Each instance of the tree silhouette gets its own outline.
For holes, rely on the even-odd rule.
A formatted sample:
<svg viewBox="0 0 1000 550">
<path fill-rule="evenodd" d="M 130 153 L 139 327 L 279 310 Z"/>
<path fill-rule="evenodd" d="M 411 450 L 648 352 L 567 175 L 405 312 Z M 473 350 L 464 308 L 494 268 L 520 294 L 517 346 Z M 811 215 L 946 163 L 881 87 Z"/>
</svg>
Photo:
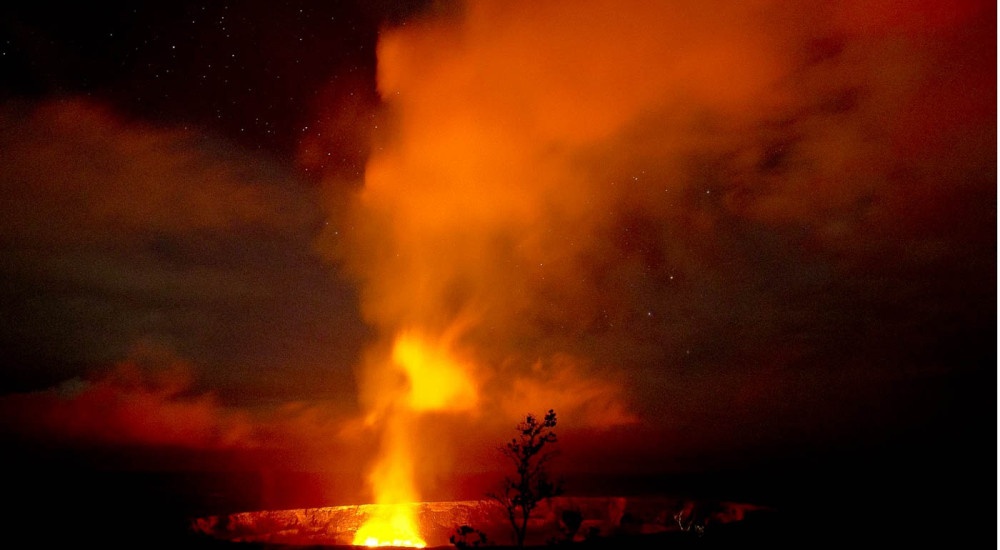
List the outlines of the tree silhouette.
<svg viewBox="0 0 1000 550">
<path fill-rule="evenodd" d="M 557 453 L 550 448 L 557 442 L 557 436 L 552 430 L 556 425 L 556 414 L 551 408 L 541 420 L 529 412 L 524 421 L 517 425 L 518 436 L 506 443 L 500 450 L 514 465 L 516 474 L 512 476 L 505 476 L 500 491 L 487 495 L 504 507 L 513 532 L 515 544 L 519 548 L 523 548 L 530 515 L 533 509 L 542 501 L 562 493 L 561 483 L 550 478 L 548 471 L 548 463 Z"/>
</svg>

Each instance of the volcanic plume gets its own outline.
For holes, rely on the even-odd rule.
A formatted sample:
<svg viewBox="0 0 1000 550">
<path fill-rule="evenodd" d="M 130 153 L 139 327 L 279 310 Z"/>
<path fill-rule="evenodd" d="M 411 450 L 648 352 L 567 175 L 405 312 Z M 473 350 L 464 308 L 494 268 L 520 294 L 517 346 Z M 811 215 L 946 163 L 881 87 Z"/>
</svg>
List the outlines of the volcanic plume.
<svg viewBox="0 0 1000 550">
<path fill-rule="evenodd" d="M 420 499 L 420 485 L 454 466 L 453 446 L 470 433 L 496 433 L 526 412 L 555 408 L 566 424 L 583 427 L 617 426 L 651 418 L 668 425 L 689 426 L 702 422 L 752 425 L 767 414 L 796 424 L 805 405 L 821 418 L 832 410 L 810 397 L 819 386 L 844 392 L 842 369 L 878 379 L 863 353 L 878 337 L 862 336 L 854 356 L 819 379 L 777 377 L 802 362 L 828 361 L 833 335 L 854 321 L 857 308 L 903 271 L 930 272 L 972 255 L 967 247 L 915 246 L 932 226 L 943 229 L 938 242 L 963 242 L 964 229 L 943 226 L 941 205 L 972 205 L 996 175 L 989 165 L 991 104 L 973 99 L 951 103 L 947 115 L 932 107 L 935 98 L 961 90 L 989 90 L 990 56 L 969 50 L 958 31 L 983 9 L 977 2 L 889 2 L 872 11 L 865 2 L 743 2 L 720 6 L 701 2 L 497 1 L 453 4 L 383 32 L 379 41 L 377 80 L 382 107 L 372 128 L 372 146 L 362 185 L 341 201 L 337 181 L 328 181 L 336 208 L 325 241 L 360 284 L 362 314 L 380 335 L 358 371 L 366 420 L 382 443 L 371 474 L 375 498 L 384 504 Z M 687 364 L 724 375 L 709 389 L 699 386 L 699 375 L 681 370 Z M 940 77 L 939 65 L 959 54 L 969 61 Z M 899 341 L 880 355 L 900 358 L 911 351 Z M 973 227 L 989 221 L 989 211 L 971 208 Z M 783 384 L 784 401 L 769 397 L 768 384 Z M 749 366 L 737 372 L 724 362 L 735 356 Z M 902 317 L 888 319 L 877 331 L 890 333 Z M 816 295 L 833 290 L 827 302 L 816 308 Z M 861 269 L 880 272 L 880 277 L 860 277 Z M 434 450 L 420 442 L 433 435 Z M 396 492 L 379 489 L 387 479 Z M 798 337 L 784 339 L 790 325 Z"/>
</svg>

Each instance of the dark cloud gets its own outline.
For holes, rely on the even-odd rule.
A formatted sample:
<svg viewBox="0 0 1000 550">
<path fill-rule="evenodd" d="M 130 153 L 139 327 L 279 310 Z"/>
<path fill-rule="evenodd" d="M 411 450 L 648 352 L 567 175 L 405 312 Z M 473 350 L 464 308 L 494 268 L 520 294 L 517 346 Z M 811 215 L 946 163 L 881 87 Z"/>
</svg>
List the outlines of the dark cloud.
<svg viewBox="0 0 1000 550">
<path fill-rule="evenodd" d="M 316 223 L 316 215 L 303 197 L 295 195 L 285 173 L 265 159 L 251 157 L 176 129 L 162 129 L 126 120 L 112 110 L 92 103 L 66 100 L 4 109 L 4 205 L 7 212 L 2 226 L 7 239 L 26 238 L 43 244 L 109 244 L 126 247 L 131 239 L 164 233 L 185 235 L 205 231 L 260 227 L 267 230 L 290 231 Z"/>
<path fill-rule="evenodd" d="M 138 341 L 159 341 L 213 372 L 203 383 L 221 383 L 226 399 L 245 399 L 251 395 L 283 395 L 290 387 L 272 378 L 296 379 L 294 386 L 328 377 L 314 369 L 339 364 L 339 393 L 350 383 L 350 359 L 335 355 L 358 344 L 364 335 L 353 312 L 353 294 L 311 250 L 311 239 L 322 223 L 312 191 L 274 161 L 176 128 L 161 128 L 128 119 L 108 107 L 83 100 L 10 105 L 4 111 L 1 234 L 9 261 L 4 266 L 7 384 L 16 387 L 48 386 L 68 377 L 76 366 L 116 362 Z M 248 383 L 258 389 L 239 389 Z"/>
</svg>

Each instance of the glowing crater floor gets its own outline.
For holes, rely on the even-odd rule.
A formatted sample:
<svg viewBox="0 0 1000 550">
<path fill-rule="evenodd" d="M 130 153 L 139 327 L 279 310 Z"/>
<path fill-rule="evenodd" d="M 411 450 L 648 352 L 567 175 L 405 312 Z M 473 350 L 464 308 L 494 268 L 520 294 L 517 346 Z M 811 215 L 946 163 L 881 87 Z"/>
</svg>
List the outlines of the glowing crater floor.
<svg viewBox="0 0 1000 550">
<path fill-rule="evenodd" d="M 554 540 L 565 540 L 565 526 L 560 521 L 569 510 L 582 519 L 576 538 L 665 533 L 682 529 L 676 518 L 679 513 L 682 520 L 705 522 L 710 526 L 742 521 L 749 515 L 769 511 L 765 507 L 733 502 L 695 502 L 683 499 L 650 497 L 567 497 L 563 496 L 540 504 L 533 513 L 529 522 L 527 545 L 542 545 Z M 367 519 L 384 511 L 380 505 L 366 504 L 301 509 L 253 511 L 198 518 L 192 521 L 191 527 L 194 531 L 218 540 L 283 545 L 348 546 L 353 543 L 354 533 Z M 409 504 L 427 547 L 452 545 L 449 540 L 459 526 L 467 525 L 485 533 L 490 541 L 499 544 L 507 544 L 510 539 L 510 529 L 504 509 L 491 500 L 469 501 L 423 502 Z"/>
</svg>

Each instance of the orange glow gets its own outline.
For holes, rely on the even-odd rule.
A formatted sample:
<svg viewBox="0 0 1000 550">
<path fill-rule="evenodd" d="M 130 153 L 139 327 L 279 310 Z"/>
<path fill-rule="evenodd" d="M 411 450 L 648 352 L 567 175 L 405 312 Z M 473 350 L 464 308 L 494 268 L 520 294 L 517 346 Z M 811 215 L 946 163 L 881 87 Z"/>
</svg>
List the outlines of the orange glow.
<svg viewBox="0 0 1000 550">
<path fill-rule="evenodd" d="M 409 410 L 397 409 L 388 414 L 383 435 L 381 454 L 368 478 L 373 490 L 376 503 L 383 505 L 355 533 L 354 544 L 368 546 L 424 546 L 424 542 L 418 533 L 418 527 L 409 504 L 418 500 L 418 494 L 414 482 L 413 444 L 408 437 L 412 432 Z"/>
<path fill-rule="evenodd" d="M 405 382 L 399 387 L 382 388 L 375 415 L 382 430 L 381 449 L 368 478 L 376 504 L 382 505 L 356 532 L 353 544 L 367 546 L 398 546 L 425 547 L 414 515 L 413 503 L 420 501 L 416 480 L 418 421 L 421 415 L 430 412 L 456 412 L 472 409 L 478 402 L 478 390 L 471 375 L 471 366 L 457 358 L 447 338 L 434 342 L 413 331 L 405 331 L 397 335 L 387 367 L 393 372 L 404 376 Z"/>
<path fill-rule="evenodd" d="M 619 382 L 600 373 L 615 366 L 570 355 L 550 342 L 589 331 L 596 311 L 589 306 L 598 298 L 584 262 L 607 209 L 608 181 L 590 176 L 589 151 L 630 127 L 632 119 L 659 106 L 659 90 L 673 82 L 691 82 L 690 72 L 709 80 L 697 89 L 714 90 L 713 101 L 735 109 L 747 102 L 763 84 L 757 73 L 770 74 L 766 56 L 741 44 L 714 46 L 712 59 L 738 59 L 725 67 L 675 67 L 668 72 L 640 70 L 618 37 L 644 32 L 652 54 L 660 58 L 685 40 L 653 48 L 662 33 L 657 25 L 634 27 L 630 21 L 600 13 L 581 20 L 575 3 L 539 9 L 534 3 L 471 3 L 462 15 L 392 29 L 379 36 L 377 85 L 384 104 L 385 124 L 380 126 L 365 169 L 364 184 L 345 211 L 344 223 L 353 229 L 337 236 L 336 245 L 345 265 L 362 283 L 361 314 L 387 338 L 372 350 L 359 379 L 368 428 L 377 431 L 378 450 L 367 479 L 379 511 L 356 532 L 355 545 L 375 545 L 420 539 L 420 527 L 406 510 L 455 466 L 450 452 L 460 439 L 467 450 L 470 436 L 487 441 L 525 411 L 556 407 L 569 419 L 590 426 L 634 421 L 621 397 Z M 611 20 L 615 26 L 605 37 L 612 50 L 598 67 L 587 64 L 594 52 L 590 23 L 604 30 Z M 597 2 L 596 7 L 620 13 L 615 3 Z M 551 47 L 545 44 L 546 33 L 556 33 Z M 683 101 L 687 94 L 672 94 L 672 101 Z M 524 19 L 522 7 L 537 16 Z M 425 432 L 432 416 L 434 433 Z"/>
<path fill-rule="evenodd" d="M 410 384 L 408 396 L 409 407 L 415 411 L 452 410 L 467 410 L 473 408 L 477 402 L 476 387 L 467 372 L 467 367 L 453 357 L 446 347 L 429 345 L 414 334 L 404 333 L 397 338 L 392 355 L 393 361 L 405 371 Z"/>
<path fill-rule="evenodd" d="M 356 532 L 353 542 L 355 546 L 367 546 L 371 547 L 382 546 L 413 547 L 422 548 L 427 545 L 418 534 L 412 506 L 404 504 L 399 504 L 387 507 L 375 517 L 371 518 Z"/>
</svg>

